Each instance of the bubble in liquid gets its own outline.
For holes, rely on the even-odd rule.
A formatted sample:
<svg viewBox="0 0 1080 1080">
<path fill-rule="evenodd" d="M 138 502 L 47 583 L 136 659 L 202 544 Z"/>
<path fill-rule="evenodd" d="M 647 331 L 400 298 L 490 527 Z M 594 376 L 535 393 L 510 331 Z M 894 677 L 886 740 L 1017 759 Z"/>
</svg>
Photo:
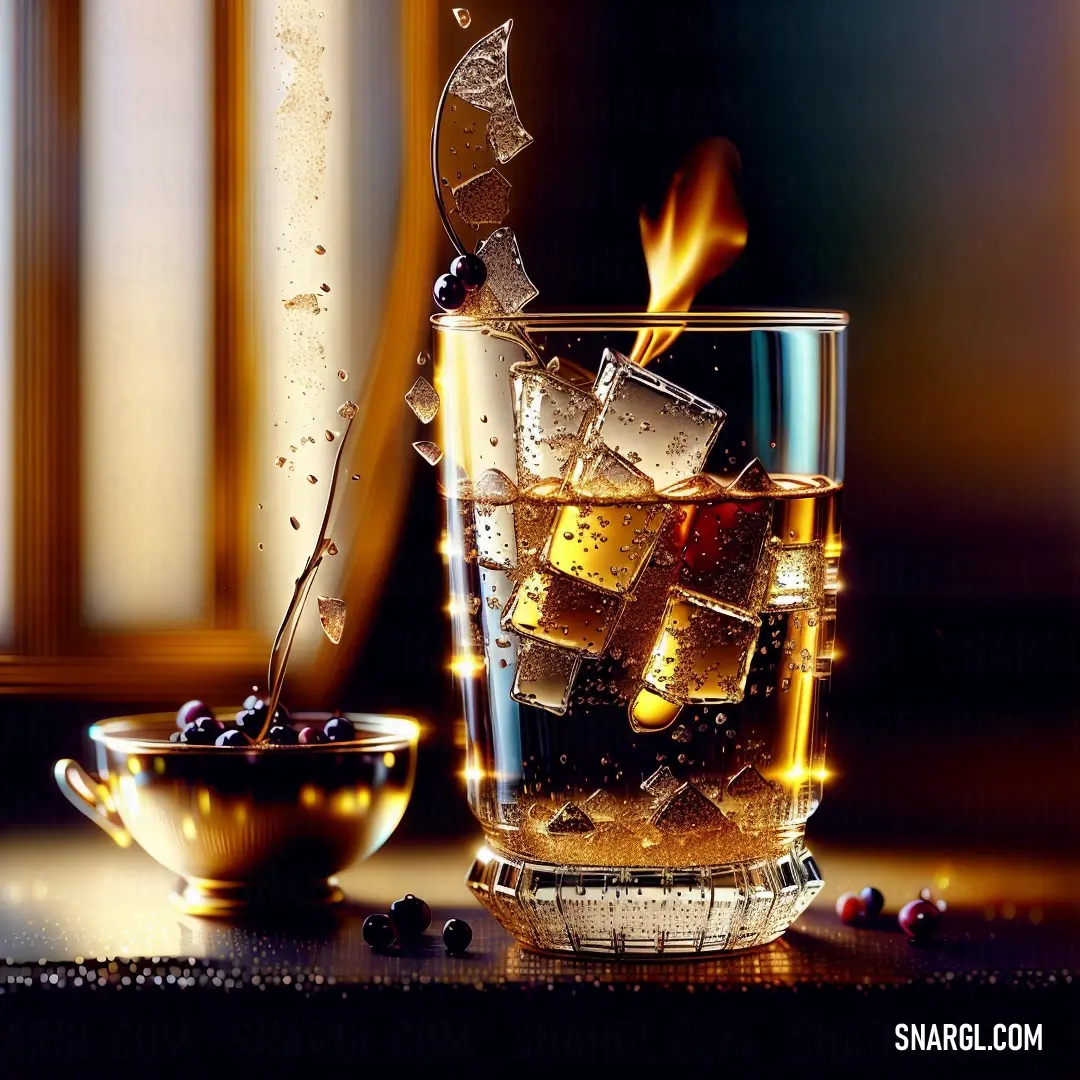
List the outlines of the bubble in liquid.
<svg viewBox="0 0 1080 1080">
<path fill-rule="evenodd" d="M 335 433 L 328 429 L 324 431 L 324 436 L 327 442 L 333 442 L 335 438 Z"/>
<path fill-rule="evenodd" d="M 471 25 L 471 15 L 468 9 L 464 8 L 453 8 L 453 14 L 459 26 L 464 29 Z"/>
<path fill-rule="evenodd" d="M 333 556 L 338 554 L 339 550 L 336 544 L 331 540 L 327 548 L 328 555 Z"/>
<path fill-rule="evenodd" d="M 420 366 L 426 365 L 430 358 L 426 352 L 422 351 L 418 355 L 416 359 L 416 363 Z"/>
<path fill-rule="evenodd" d="M 258 550 L 262 551 L 263 549 L 264 551 L 264 544 L 259 542 L 258 546 Z"/>
<path fill-rule="evenodd" d="M 320 284 L 320 288 L 324 293 L 328 293 L 331 291 L 329 285 L 325 283 Z"/>
<path fill-rule="evenodd" d="M 314 249 L 316 254 L 322 255 L 326 253 L 326 250 L 324 246 L 320 244 L 317 244 Z"/>
<path fill-rule="evenodd" d="M 358 474 L 354 474 L 350 477 L 352 481 L 359 481 L 360 479 L 360 475 Z"/>
<path fill-rule="evenodd" d="M 311 484 L 316 484 L 318 481 L 317 477 L 312 474 L 308 474 L 306 477 L 307 481 Z"/>
<path fill-rule="evenodd" d="M 290 520 L 290 524 L 294 530 L 299 530 L 300 524 L 298 520 L 295 516 L 291 516 L 289 520 Z"/>
<path fill-rule="evenodd" d="M 496 436 L 492 436 L 489 440 L 490 444 L 495 448 L 498 444 L 498 439 Z"/>
<path fill-rule="evenodd" d="M 258 503 L 257 506 L 258 510 L 262 511 L 264 507 L 262 503 Z"/>
<path fill-rule="evenodd" d="M 340 381 L 347 381 L 348 377 L 348 373 L 340 368 L 337 373 L 337 376 Z"/>
</svg>

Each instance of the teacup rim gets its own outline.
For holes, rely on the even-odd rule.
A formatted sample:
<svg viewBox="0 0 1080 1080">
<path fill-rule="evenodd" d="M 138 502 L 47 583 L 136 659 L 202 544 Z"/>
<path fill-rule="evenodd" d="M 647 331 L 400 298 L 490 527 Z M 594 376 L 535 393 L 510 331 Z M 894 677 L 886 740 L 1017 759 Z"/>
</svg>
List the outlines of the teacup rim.
<svg viewBox="0 0 1080 1080">
<path fill-rule="evenodd" d="M 293 721 L 324 722 L 334 716 L 343 716 L 364 730 L 360 738 L 347 742 L 309 744 L 252 746 L 245 748 L 242 756 L 298 752 L 302 753 L 381 752 L 406 745 L 411 751 L 416 749 L 422 727 L 416 718 L 399 714 L 319 711 L 291 712 Z M 148 726 L 161 725 L 163 729 L 175 730 L 175 712 L 162 711 L 107 718 L 93 723 L 87 731 L 92 742 L 119 753 L 148 752 L 159 754 L 211 752 L 236 754 L 236 748 L 168 742 L 167 737 L 160 740 L 125 735 L 124 731 L 143 730 Z M 234 716 L 243 706 L 212 708 L 213 713 L 220 718 Z"/>
</svg>

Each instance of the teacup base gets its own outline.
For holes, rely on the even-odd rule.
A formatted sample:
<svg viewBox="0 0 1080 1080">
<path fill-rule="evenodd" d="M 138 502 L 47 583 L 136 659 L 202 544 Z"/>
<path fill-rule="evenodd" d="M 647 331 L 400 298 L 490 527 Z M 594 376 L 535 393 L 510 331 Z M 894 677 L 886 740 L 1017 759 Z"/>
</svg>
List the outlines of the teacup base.
<svg viewBox="0 0 1080 1080">
<path fill-rule="evenodd" d="M 194 878 L 186 879 L 181 878 L 169 896 L 170 903 L 184 914 L 213 918 L 228 918 L 255 912 L 322 908 L 342 902 L 344 894 L 334 878 L 297 883 L 287 890 L 269 889 L 248 883 L 225 882 Z"/>
</svg>

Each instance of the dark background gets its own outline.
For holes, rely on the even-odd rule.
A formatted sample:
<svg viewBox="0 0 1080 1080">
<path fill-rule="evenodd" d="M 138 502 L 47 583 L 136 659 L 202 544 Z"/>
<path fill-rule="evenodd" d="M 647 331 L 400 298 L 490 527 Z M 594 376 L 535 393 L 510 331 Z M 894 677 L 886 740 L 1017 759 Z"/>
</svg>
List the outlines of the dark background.
<svg viewBox="0 0 1080 1080">
<path fill-rule="evenodd" d="M 510 218 L 543 310 L 642 306 L 649 290 L 637 227 L 638 208 L 659 202 L 671 173 L 699 137 L 724 134 L 742 153 L 741 199 L 751 228 L 745 255 L 699 298 L 699 306 L 828 306 L 851 312 L 847 463 L 838 647 L 830 704 L 829 783 L 811 833 L 828 840 L 1002 851 L 1052 849 L 1075 836 L 1077 540 L 1077 257 L 1080 252 L 1076 6 L 1062 0 L 816 0 L 724 0 L 714 3 L 484 2 L 470 4 L 474 22 L 467 33 L 440 9 L 444 73 L 478 35 L 512 14 L 511 71 L 519 112 L 535 142 L 505 169 L 513 187 Z M 420 463 L 399 549 L 343 706 L 417 713 L 430 724 L 404 834 L 432 836 L 470 829 L 454 733 L 459 710 L 449 682 L 444 570 L 436 548 L 442 513 L 433 471 Z M 0 703 L 0 822 L 22 825 L 72 822 L 72 812 L 48 779 L 52 761 L 76 750 L 80 729 L 95 718 L 175 703 L 78 704 L 7 699 Z"/>
</svg>

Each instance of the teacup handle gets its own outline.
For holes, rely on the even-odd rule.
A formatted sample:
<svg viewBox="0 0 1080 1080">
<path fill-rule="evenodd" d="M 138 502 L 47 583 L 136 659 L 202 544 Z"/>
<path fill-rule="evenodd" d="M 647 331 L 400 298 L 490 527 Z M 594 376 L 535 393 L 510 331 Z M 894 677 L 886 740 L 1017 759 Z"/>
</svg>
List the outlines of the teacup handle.
<svg viewBox="0 0 1080 1080">
<path fill-rule="evenodd" d="M 57 761 L 54 767 L 54 776 L 61 791 L 72 805 L 105 831 L 120 847 L 125 848 L 131 846 L 132 838 L 119 815 L 106 785 L 97 777 L 87 772 L 74 759 L 66 758 Z"/>
</svg>

